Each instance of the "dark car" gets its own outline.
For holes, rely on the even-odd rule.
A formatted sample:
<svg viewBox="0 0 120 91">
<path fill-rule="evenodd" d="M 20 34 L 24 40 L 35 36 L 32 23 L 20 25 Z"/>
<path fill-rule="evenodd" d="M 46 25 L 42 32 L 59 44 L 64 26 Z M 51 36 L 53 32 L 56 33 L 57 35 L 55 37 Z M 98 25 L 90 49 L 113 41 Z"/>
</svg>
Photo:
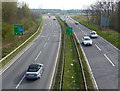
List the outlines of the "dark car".
<svg viewBox="0 0 120 91">
<path fill-rule="evenodd" d="M 43 69 L 43 64 L 37 63 L 36 63 L 29 65 L 29 66 L 27 70 L 25 78 L 26 76 L 26 79 L 36 79 L 41 78 L 44 68 Z"/>
<path fill-rule="evenodd" d="M 74 23 L 77 25 L 80 23 L 76 22 Z"/>
</svg>

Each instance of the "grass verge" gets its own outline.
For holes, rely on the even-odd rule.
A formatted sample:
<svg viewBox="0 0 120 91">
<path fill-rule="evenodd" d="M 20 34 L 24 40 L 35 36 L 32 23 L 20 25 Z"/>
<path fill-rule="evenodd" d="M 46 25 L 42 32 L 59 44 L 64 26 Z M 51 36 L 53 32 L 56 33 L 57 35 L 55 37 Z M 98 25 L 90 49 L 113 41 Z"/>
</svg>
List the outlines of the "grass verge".
<svg viewBox="0 0 120 91">
<path fill-rule="evenodd" d="M 72 35 L 65 35 L 65 61 L 64 70 L 64 74 L 63 78 L 64 76 L 63 81 L 63 89 L 85 89 L 84 86 L 83 79 L 81 74 L 80 67 L 77 54 L 73 40 Z"/>
<path fill-rule="evenodd" d="M 86 82 L 88 90 L 90 90 L 94 91 L 94 86 L 89 72 L 88 66 L 86 61 L 88 60 L 85 60 L 85 58 L 82 51 L 80 47 L 80 45 L 77 40 L 74 34 L 73 37 L 75 39 L 77 47 L 79 51 L 80 57 L 82 63 L 85 76 L 86 80 Z"/>
<path fill-rule="evenodd" d="M 75 46 L 73 39 L 74 38 L 75 38 L 73 34 L 73 36 L 71 35 L 66 35 L 65 32 L 65 27 L 68 27 L 61 19 L 57 17 L 58 20 L 61 26 L 62 34 L 61 46 L 61 50 L 59 62 L 56 78 L 55 84 L 54 87 L 55 91 L 56 89 L 60 89 L 61 78 L 62 64 L 64 60 L 64 71 L 63 76 L 62 89 L 85 89 L 84 86 L 84 85 L 82 77 L 81 73 L 82 74 L 80 70 L 81 70 L 78 59 L 78 56 L 76 51 Z M 84 67 L 83 68 L 85 72 L 85 76 L 87 81 L 87 85 L 89 90 L 92 89 L 92 90 L 94 89 L 93 85 L 87 65 L 82 52 L 80 48 L 79 43 L 77 43 L 77 47 L 79 48 L 80 56 L 81 59 Z M 64 44 L 65 46 L 65 51 L 64 48 Z M 65 43 L 64 41 L 65 39 Z"/>
<path fill-rule="evenodd" d="M 37 37 L 35 36 L 38 36 L 41 31 L 42 25 L 43 25 L 43 21 L 40 23 L 40 26 L 37 26 L 41 28 L 39 29 L 37 34 L 36 34 L 28 41 L 15 52 L 10 56 L 4 60 L 0 63 L 0 68 L 4 66 L 6 64 L 12 59 L 21 51 L 31 42 Z M 37 27 L 37 29 L 38 29 L 38 28 Z"/>
</svg>

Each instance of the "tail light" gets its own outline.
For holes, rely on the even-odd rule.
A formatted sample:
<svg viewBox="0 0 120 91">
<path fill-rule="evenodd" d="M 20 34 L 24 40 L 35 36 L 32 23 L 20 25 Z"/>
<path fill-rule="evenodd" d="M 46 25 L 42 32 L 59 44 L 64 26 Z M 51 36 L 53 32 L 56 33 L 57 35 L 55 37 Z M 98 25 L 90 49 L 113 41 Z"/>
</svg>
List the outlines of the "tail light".
<svg viewBox="0 0 120 91">
<path fill-rule="evenodd" d="M 26 76 L 29 76 L 27 73 Z"/>
<path fill-rule="evenodd" d="M 36 76 L 38 76 L 38 74 L 33 75 Z"/>
</svg>

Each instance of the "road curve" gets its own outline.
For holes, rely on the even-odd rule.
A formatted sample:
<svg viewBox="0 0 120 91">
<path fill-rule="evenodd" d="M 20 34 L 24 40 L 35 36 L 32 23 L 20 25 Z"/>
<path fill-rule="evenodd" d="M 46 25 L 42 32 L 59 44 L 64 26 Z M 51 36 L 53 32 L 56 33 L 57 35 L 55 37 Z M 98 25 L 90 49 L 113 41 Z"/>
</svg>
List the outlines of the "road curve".
<svg viewBox="0 0 120 91">
<path fill-rule="evenodd" d="M 15 63 L 8 68 L 2 75 L 2 89 L 35 89 L 49 89 L 51 85 L 52 80 L 53 72 L 55 66 L 56 60 L 57 62 L 56 58 L 59 52 L 58 48 L 59 48 L 61 31 L 59 23 L 58 24 L 57 20 L 53 20 L 54 17 L 49 18 L 48 16 L 44 16 L 43 20 L 44 22 L 44 23 L 43 27 L 42 32 L 39 36 L 38 39 L 35 40 L 32 46 L 30 46 L 30 48 L 21 55 L 19 59 L 17 59 Z M 31 63 L 40 63 L 44 64 L 44 67 L 45 69 L 43 73 L 42 78 L 37 80 L 31 81 L 24 79 L 26 70 Z"/>
</svg>

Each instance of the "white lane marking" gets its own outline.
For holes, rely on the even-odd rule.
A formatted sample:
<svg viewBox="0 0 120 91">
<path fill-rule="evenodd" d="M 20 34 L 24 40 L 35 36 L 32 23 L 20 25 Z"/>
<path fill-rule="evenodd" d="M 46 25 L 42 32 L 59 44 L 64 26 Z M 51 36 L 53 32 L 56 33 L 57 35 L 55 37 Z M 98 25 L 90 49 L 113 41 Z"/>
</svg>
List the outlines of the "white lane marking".
<svg viewBox="0 0 120 91">
<path fill-rule="evenodd" d="M 47 41 L 43 47 L 44 49 L 47 44 Z"/>
<path fill-rule="evenodd" d="M 97 50 L 101 51 L 101 48 L 95 44 L 95 46 L 99 49 Z"/>
<path fill-rule="evenodd" d="M 46 37 L 42 35 L 41 37 Z"/>
<path fill-rule="evenodd" d="M 106 54 L 103 55 L 107 58 L 107 60 L 113 65 L 111 66 L 115 66 L 111 60 L 110 60 Z"/>
<path fill-rule="evenodd" d="M 49 41 L 50 37 L 50 35 L 48 39 Z"/>
<path fill-rule="evenodd" d="M 87 35 L 85 32 L 84 35 Z"/>
<path fill-rule="evenodd" d="M 24 75 L 16 87 L 16 90 L 18 88 L 25 77 L 25 75 Z"/>
<path fill-rule="evenodd" d="M 41 53 L 41 50 L 35 59 L 36 60 L 37 60 Z"/>
<path fill-rule="evenodd" d="M 81 45 L 80 46 L 80 47 L 82 51 L 85 58 L 85 60 L 87 63 L 89 70 L 89 71 L 91 75 L 90 75 L 92 80 L 94 84 L 95 89 L 98 89 L 98 87 L 97 83 L 95 79 L 90 65 L 87 57 Z M 81 42 L 79 41 L 77 36 L 75 32 L 73 32 L 79 44 Z M 100 90 L 96 90 L 98 91 Z"/>
<path fill-rule="evenodd" d="M 21 57 L 33 44 L 31 45 L 30 43 L 30 47 L 28 44 L 29 47 L 25 49 L 25 51 L 16 59 L 8 64 L 9 65 L 5 64 L 8 66 L 2 67 L 2 69 L 0 69 L 0 75 L 2 75 L 11 65 L 17 61 L 17 59 Z M 40 28 L 40 26 L 37 31 L 37 32 L 36 32 L 24 42 L 24 43 L 29 39 L 35 34 L 36 34 Z M 40 33 L 41 36 L 43 30 L 43 26 L 44 27 L 43 25 Z M 33 41 L 33 42 L 39 38 L 39 36 L 37 36 Z M 0 61 L 1 63 L 2 58 Z M 13 60 L 15 58 L 14 56 Z M 22 44 L 21 43 L 21 45 L 22 45 Z M 20 47 L 20 46 L 19 45 L 19 47 Z M 14 51 L 14 50 L 13 49 L 13 51 Z M 9 55 L 9 54 L 8 53 L 8 55 Z M 3 59 L 4 61 L 4 58 Z"/>
<path fill-rule="evenodd" d="M 100 36 L 100 38 L 101 38 L 108 43 L 117 50 L 120 51 L 120 50 L 113 45 L 109 42 Z"/>
<path fill-rule="evenodd" d="M 80 31 L 83 32 L 83 30 Z"/>
<path fill-rule="evenodd" d="M 61 30 L 60 28 L 60 33 L 59 42 L 60 40 L 57 52 L 57 55 L 55 60 L 55 64 L 52 75 L 50 82 L 50 84 L 49 88 L 50 90 L 52 85 L 55 72 L 55 70 L 56 68 L 59 55 L 60 48 L 61 42 Z"/>
</svg>

